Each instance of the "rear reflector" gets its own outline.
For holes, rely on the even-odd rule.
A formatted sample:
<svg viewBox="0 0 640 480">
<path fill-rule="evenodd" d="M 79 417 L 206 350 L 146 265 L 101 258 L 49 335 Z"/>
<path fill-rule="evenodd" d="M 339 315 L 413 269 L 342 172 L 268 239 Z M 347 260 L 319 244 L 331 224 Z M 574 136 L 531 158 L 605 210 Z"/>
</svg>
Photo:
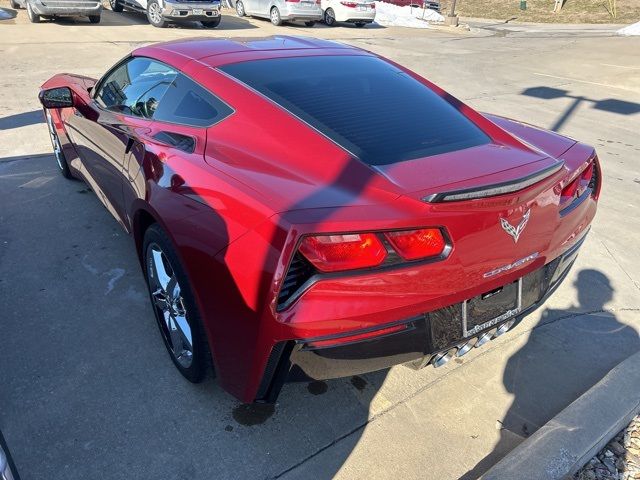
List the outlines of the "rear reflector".
<svg viewBox="0 0 640 480">
<path fill-rule="evenodd" d="M 331 272 L 379 266 L 386 258 L 386 248 L 374 233 L 357 233 L 354 234 L 309 236 L 304 238 L 300 244 L 299 251 L 318 269 L 325 272 Z"/>
<path fill-rule="evenodd" d="M 418 230 L 386 232 L 385 236 L 402 258 L 406 260 L 414 260 L 437 256 L 441 255 L 445 249 L 446 243 L 441 231 L 437 228 L 428 228 Z"/>
<path fill-rule="evenodd" d="M 352 343 L 356 342 L 384 336 L 403 331 L 408 329 L 413 324 L 409 323 L 405 323 L 396 325 L 389 327 L 367 332 L 331 339 L 310 341 L 305 344 L 305 348 L 313 349 Z"/>
</svg>

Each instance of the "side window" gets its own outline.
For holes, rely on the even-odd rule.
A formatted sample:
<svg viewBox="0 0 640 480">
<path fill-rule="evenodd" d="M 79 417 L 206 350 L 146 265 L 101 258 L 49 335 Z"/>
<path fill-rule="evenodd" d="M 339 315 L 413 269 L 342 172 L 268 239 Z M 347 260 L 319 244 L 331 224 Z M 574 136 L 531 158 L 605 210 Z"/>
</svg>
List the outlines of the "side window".
<svg viewBox="0 0 640 480">
<path fill-rule="evenodd" d="M 153 119 L 155 120 L 198 127 L 208 127 L 231 114 L 233 110 L 207 90 L 182 74 L 178 74 L 165 94 L 154 112 Z"/>
<path fill-rule="evenodd" d="M 96 94 L 95 99 L 103 108 L 120 113 L 146 118 L 152 118 L 160 100 L 177 76 L 177 72 L 170 67 L 147 58 L 135 57 L 119 66 L 103 80 Z"/>
</svg>

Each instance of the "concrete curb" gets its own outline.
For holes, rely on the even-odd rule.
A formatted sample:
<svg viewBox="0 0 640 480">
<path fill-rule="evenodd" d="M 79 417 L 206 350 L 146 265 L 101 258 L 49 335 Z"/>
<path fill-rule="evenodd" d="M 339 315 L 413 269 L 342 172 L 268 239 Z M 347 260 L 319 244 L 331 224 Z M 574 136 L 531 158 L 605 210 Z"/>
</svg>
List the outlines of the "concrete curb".
<svg viewBox="0 0 640 480">
<path fill-rule="evenodd" d="M 563 479 L 570 478 L 614 437 L 619 431 L 623 429 L 640 410 L 640 351 L 625 360 L 614 368 L 600 381 L 507 455 L 482 476 L 481 480 L 509 480 L 513 479 L 542 480 Z"/>
</svg>

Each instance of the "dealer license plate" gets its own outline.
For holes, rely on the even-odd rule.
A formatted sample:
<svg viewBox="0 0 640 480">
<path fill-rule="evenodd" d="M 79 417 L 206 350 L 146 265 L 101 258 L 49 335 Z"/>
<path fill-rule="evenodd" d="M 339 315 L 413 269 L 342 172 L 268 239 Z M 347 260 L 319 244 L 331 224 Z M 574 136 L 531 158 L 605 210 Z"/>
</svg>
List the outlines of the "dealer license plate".
<svg viewBox="0 0 640 480">
<path fill-rule="evenodd" d="M 465 337 L 473 336 L 484 330 L 515 316 L 522 310 L 522 278 L 512 283 L 473 298 L 463 302 L 462 307 L 463 333 Z"/>
<path fill-rule="evenodd" d="M 202 15 L 203 13 L 203 9 L 193 9 L 192 12 L 193 15 Z"/>
<path fill-rule="evenodd" d="M 360 11 L 364 11 L 368 10 L 367 6 L 365 5 L 358 5 L 357 10 Z"/>
</svg>

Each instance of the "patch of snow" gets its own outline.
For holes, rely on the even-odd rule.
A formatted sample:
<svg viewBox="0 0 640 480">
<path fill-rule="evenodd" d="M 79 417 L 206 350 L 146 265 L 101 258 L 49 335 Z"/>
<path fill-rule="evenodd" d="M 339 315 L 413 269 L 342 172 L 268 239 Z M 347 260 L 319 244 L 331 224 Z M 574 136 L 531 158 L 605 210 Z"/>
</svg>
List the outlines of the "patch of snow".
<svg viewBox="0 0 640 480">
<path fill-rule="evenodd" d="M 380 1 L 375 2 L 376 8 L 375 23 L 386 27 L 395 26 L 414 28 L 430 28 L 429 22 L 442 22 L 445 18 L 434 10 L 418 8 L 412 8 L 408 6 L 399 6 Z"/>
<path fill-rule="evenodd" d="M 0 8 L 0 20 L 8 19 L 12 18 L 12 15 Z"/>
<path fill-rule="evenodd" d="M 640 35 L 640 22 L 636 23 L 628 26 L 621 29 L 616 32 L 618 35 L 629 36 L 636 36 Z"/>
</svg>

